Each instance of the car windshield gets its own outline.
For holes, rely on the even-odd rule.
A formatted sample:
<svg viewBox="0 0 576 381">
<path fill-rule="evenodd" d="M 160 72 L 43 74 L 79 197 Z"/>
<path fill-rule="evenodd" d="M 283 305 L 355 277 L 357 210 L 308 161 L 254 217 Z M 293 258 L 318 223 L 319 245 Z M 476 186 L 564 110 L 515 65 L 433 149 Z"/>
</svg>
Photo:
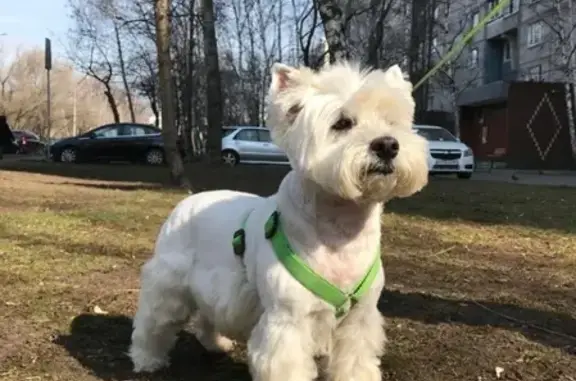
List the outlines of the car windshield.
<svg viewBox="0 0 576 381">
<path fill-rule="evenodd" d="M 26 131 L 18 130 L 14 130 L 13 133 L 14 137 L 18 139 L 18 138 L 25 137 L 28 139 L 39 139 L 39 137 L 33 133 Z"/>
<path fill-rule="evenodd" d="M 429 141 L 439 141 L 458 142 L 457 138 L 453 135 L 447 130 L 443 128 L 429 128 L 417 127 L 416 129 L 417 133 L 425 138 Z"/>
<path fill-rule="evenodd" d="M 229 135 L 234 132 L 237 128 L 223 128 L 222 131 L 222 137 L 225 137 Z"/>
</svg>

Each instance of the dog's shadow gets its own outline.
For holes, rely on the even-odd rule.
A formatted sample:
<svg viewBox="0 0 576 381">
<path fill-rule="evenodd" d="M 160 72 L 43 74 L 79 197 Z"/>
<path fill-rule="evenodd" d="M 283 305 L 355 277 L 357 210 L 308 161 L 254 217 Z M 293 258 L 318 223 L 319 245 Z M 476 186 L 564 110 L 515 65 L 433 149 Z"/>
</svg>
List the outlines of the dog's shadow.
<svg viewBox="0 0 576 381">
<path fill-rule="evenodd" d="M 216 355 L 207 353 L 191 333 L 184 331 L 180 333 L 178 340 L 171 354 L 171 365 L 167 369 L 151 374 L 135 374 L 132 370 L 132 363 L 127 354 L 132 330 L 132 320 L 125 316 L 95 315 L 83 314 L 76 317 L 71 324 L 69 334 L 57 336 L 55 343 L 65 348 L 80 364 L 102 380 L 113 381 L 181 381 L 209 381 L 222 380 L 249 381 L 250 377 L 246 365 L 227 355 Z"/>
<path fill-rule="evenodd" d="M 76 317 L 71 325 L 69 334 L 57 336 L 55 343 L 65 348 L 80 364 L 102 380 L 111 381 L 218 381 L 222 380 L 247 381 L 251 380 L 246 364 L 243 360 L 237 360 L 227 355 L 216 355 L 207 353 L 191 333 L 182 331 L 171 355 L 171 367 L 153 374 L 133 374 L 132 364 L 127 354 L 132 330 L 132 320 L 125 316 L 115 316 L 83 314 Z M 427 324 L 451 323 L 472 326 L 491 326 L 519 332 L 529 339 L 553 348 L 558 348 L 572 355 L 576 354 L 576 319 L 568 315 L 490 302 L 476 303 L 472 301 L 451 300 L 420 293 L 403 293 L 391 290 L 384 290 L 378 306 L 387 318 L 402 318 L 414 320 Z M 402 355 L 390 353 L 384 359 L 385 367 L 402 368 Z"/>
</svg>

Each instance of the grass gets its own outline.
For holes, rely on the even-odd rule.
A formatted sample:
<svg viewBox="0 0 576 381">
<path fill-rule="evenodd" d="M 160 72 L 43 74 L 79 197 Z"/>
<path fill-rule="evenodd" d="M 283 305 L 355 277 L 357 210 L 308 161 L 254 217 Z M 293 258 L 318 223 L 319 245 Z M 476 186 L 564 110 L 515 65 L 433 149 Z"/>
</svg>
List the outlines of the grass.
<svg viewBox="0 0 576 381">
<path fill-rule="evenodd" d="M 390 345 L 383 362 L 384 380 L 401 381 L 497 380 L 496 367 L 504 369 L 499 379 L 531 381 L 576 381 L 576 193 L 573 189 L 440 179 L 434 179 L 424 192 L 412 198 L 390 202 L 383 218 L 383 251 L 388 285 L 379 305 L 387 320 Z M 149 376 L 132 375 L 126 353 L 137 299 L 139 267 L 151 253 L 158 228 L 171 209 L 185 194 L 157 186 L 166 180 L 164 171 L 140 167 L 83 165 L 73 166 L 23 162 L 6 164 L 0 174 L 0 379 L 5 381 L 28 380 L 195 380 L 249 380 L 243 349 L 229 356 L 208 356 L 192 336 L 184 331 L 173 354 L 172 368 Z M 198 189 L 230 188 L 268 194 L 274 191 L 284 171 L 273 167 L 225 169 L 215 172 L 196 165 L 189 168 Z"/>
</svg>

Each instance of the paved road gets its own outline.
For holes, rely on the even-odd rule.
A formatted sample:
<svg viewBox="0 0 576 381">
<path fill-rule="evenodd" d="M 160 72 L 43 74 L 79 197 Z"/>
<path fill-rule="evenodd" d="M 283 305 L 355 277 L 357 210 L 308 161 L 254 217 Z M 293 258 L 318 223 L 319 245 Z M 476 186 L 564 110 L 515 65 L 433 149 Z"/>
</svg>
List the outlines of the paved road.
<svg viewBox="0 0 576 381">
<path fill-rule="evenodd" d="M 475 172 L 472 179 L 479 181 L 491 181 L 513 183 L 522 184 L 555 186 L 576 187 L 576 171 L 545 171 L 541 174 L 536 171 L 525 171 L 503 170 L 498 169 L 490 172 Z"/>
<path fill-rule="evenodd" d="M 522 184 L 555 186 L 576 187 L 576 171 L 545 171 L 541 174 L 536 171 L 529 171 L 502 169 L 495 169 L 490 172 L 481 170 L 477 172 L 472 176 L 472 180 L 479 181 L 490 181 L 511 183 Z M 3 161 L 7 162 L 25 160 L 44 161 L 45 157 L 39 156 L 5 155 Z M 0 161 L 1 166 L 2 161 Z"/>
</svg>

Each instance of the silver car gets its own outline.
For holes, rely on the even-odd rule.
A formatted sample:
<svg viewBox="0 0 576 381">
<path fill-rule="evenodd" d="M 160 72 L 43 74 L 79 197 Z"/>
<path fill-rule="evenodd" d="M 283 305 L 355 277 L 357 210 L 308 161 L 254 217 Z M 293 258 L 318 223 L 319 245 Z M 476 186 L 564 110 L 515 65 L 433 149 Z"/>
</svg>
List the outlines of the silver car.
<svg viewBox="0 0 576 381">
<path fill-rule="evenodd" d="M 231 126 L 229 127 L 224 127 L 222 133 L 222 160 L 227 165 L 233 166 L 240 163 L 255 164 L 289 164 L 287 156 L 277 145 L 272 142 L 270 132 L 267 128 L 254 126 Z"/>
</svg>

